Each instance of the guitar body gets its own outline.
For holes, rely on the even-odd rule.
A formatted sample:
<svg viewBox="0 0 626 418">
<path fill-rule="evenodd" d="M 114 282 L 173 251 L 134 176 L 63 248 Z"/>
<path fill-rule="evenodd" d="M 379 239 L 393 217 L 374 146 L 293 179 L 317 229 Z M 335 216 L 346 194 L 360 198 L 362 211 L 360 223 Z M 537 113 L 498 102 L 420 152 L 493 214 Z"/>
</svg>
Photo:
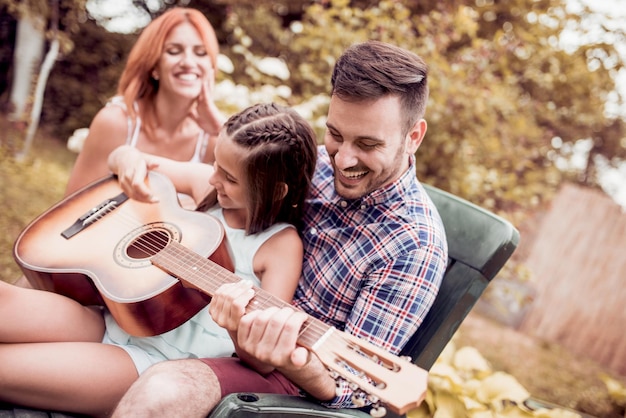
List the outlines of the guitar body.
<svg viewBox="0 0 626 418">
<path fill-rule="evenodd" d="M 150 258 L 171 242 L 177 242 L 231 271 L 233 266 L 222 226 L 218 220 L 207 214 L 182 209 L 178 203 L 176 192 L 169 179 L 158 173 L 151 172 L 148 180 L 154 193 L 159 199 L 159 203 L 143 203 L 126 198 L 114 177 L 110 176 L 95 182 L 63 200 L 38 217 L 21 232 L 14 245 L 14 258 L 33 287 L 66 295 L 86 305 L 105 305 L 123 329 L 132 335 L 147 336 L 159 334 L 173 329 L 193 316 L 209 302 L 210 296 L 182 285 L 180 281 L 151 263 Z"/>
</svg>

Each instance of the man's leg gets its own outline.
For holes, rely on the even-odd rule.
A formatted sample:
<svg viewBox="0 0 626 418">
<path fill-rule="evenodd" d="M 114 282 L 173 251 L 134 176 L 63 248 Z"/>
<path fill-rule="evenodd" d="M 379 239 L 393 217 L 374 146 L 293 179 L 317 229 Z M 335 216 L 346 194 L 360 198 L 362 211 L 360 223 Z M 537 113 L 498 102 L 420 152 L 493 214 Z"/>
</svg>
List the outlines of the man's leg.
<svg viewBox="0 0 626 418">
<path fill-rule="evenodd" d="M 241 392 L 252 392 L 300 395 L 299 389 L 285 377 L 276 371 L 263 376 L 247 366 L 238 359 L 230 358 L 195 359 L 168 361 L 156 364 L 143 373 L 124 396 L 114 413 L 113 418 L 138 417 L 167 417 L 178 416 L 203 418 L 207 416 L 226 394 Z"/>
<path fill-rule="evenodd" d="M 113 418 L 130 417 L 173 417 L 178 416 L 203 418 L 207 416 L 214 407 L 221 399 L 221 393 L 220 384 L 212 369 L 199 360 L 191 359 L 187 360 L 168 361 L 156 364 L 143 373 L 137 381 L 129 389 L 118 405 L 113 414 Z"/>
</svg>

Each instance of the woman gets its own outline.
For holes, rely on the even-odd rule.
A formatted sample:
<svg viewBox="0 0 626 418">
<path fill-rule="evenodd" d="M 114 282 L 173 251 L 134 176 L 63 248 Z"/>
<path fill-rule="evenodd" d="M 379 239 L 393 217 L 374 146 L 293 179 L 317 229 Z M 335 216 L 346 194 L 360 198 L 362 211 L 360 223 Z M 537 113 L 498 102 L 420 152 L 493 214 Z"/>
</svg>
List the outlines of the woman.
<svg viewBox="0 0 626 418">
<path fill-rule="evenodd" d="M 208 142 L 215 139 L 225 119 L 214 103 L 211 95 L 217 67 L 218 43 L 212 26 L 201 12 L 193 9 L 177 7 L 170 9 L 149 24 L 142 32 L 131 51 L 118 85 L 117 95 L 102 109 L 97 113 L 90 126 L 89 133 L 79 154 L 67 185 L 66 194 L 70 194 L 91 182 L 108 174 L 107 159 L 112 150 L 123 144 L 128 144 L 150 154 L 158 155 L 181 161 L 213 162 L 212 147 Z"/>
<path fill-rule="evenodd" d="M 146 169 L 157 169 L 170 176 L 177 187 L 204 201 L 203 206 L 224 225 L 227 239 L 232 249 L 236 275 L 246 282 L 258 286 L 284 301 L 292 299 L 302 268 L 303 246 L 297 231 L 316 161 L 316 140 L 311 127 L 294 111 L 271 104 L 254 106 L 229 118 L 215 146 L 215 166 L 176 161 L 144 154 L 129 145 L 116 149 L 109 159 L 112 171 L 118 174 L 123 188 L 145 180 Z M 206 308 L 174 330 L 154 337 L 133 337 L 123 331 L 107 311 L 104 315 L 63 296 L 45 291 L 26 289 L 0 282 L 0 400 L 50 410 L 60 410 L 97 416 L 107 416 L 128 388 L 149 365 L 168 359 L 232 355 L 235 349 L 227 332 L 217 326 Z M 107 257 L 104 253 L 93 257 Z M 204 199 L 207 188 L 209 198 Z"/>
</svg>

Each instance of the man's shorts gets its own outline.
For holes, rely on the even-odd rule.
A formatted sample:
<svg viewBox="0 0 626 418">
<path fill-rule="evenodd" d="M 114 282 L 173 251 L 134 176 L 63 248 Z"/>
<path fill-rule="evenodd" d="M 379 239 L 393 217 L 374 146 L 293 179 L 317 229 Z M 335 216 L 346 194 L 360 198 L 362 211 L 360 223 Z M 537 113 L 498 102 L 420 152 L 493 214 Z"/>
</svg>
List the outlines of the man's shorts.
<svg viewBox="0 0 626 418">
<path fill-rule="evenodd" d="M 204 358 L 200 360 L 210 367 L 215 374 L 221 386 L 221 394 L 222 398 L 231 393 L 248 392 L 280 394 L 295 395 L 301 395 L 300 389 L 279 372 L 275 371 L 265 375 L 260 374 L 235 357 L 223 357 L 221 358 Z"/>
</svg>

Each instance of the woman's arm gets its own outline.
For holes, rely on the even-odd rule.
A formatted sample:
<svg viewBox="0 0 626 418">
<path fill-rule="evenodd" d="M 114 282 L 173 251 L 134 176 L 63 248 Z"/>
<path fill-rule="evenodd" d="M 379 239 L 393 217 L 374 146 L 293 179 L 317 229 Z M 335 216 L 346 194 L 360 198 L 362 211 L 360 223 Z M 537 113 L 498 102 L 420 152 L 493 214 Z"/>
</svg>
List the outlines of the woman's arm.
<svg viewBox="0 0 626 418">
<path fill-rule="evenodd" d="M 65 193 L 66 196 L 72 193 L 95 180 L 110 174 L 107 164 L 107 159 L 112 150 L 125 143 L 128 132 L 127 118 L 124 110 L 116 106 L 109 106 L 101 109 L 94 118 L 89 128 L 89 133 L 77 158 L 69 178 Z"/>
<path fill-rule="evenodd" d="M 113 173 L 118 175 L 118 180 L 125 193 L 130 197 L 137 200 L 150 202 L 154 200 L 152 193 L 145 181 L 149 170 L 155 170 L 169 177 L 178 192 L 190 195 L 197 204 L 213 189 L 208 182 L 214 170 L 211 165 L 200 163 L 175 161 L 167 158 L 144 153 L 131 146 L 125 145 L 116 148 L 108 157 L 108 167 Z"/>
</svg>

